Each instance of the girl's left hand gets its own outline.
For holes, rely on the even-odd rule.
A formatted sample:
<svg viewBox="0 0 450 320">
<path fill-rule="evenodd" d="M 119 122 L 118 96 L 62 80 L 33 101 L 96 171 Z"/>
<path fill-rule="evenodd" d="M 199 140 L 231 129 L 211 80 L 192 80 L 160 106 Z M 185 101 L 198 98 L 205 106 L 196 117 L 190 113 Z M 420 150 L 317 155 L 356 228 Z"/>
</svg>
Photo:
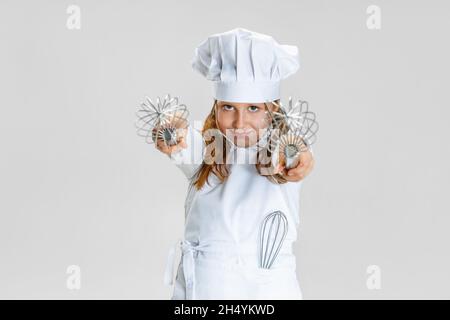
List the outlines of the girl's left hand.
<svg viewBox="0 0 450 320">
<path fill-rule="evenodd" d="M 312 170 L 315 162 L 313 156 L 309 150 L 300 154 L 300 159 L 299 163 L 296 168 L 287 169 L 280 165 L 279 170 L 283 177 L 288 181 L 292 182 L 296 182 L 301 180 L 305 178 Z"/>
</svg>

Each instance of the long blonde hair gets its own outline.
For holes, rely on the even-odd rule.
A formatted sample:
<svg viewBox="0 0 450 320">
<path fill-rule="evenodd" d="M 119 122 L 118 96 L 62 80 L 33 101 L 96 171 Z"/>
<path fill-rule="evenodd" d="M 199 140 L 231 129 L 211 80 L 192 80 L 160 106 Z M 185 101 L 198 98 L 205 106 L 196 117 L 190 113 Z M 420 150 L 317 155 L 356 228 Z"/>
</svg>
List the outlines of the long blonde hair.
<svg viewBox="0 0 450 320">
<path fill-rule="evenodd" d="M 215 174 L 222 184 L 230 174 L 228 164 L 226 163 L 217 163 L 213 161 L 212 165 L 203 161 L 193 177 L 193 184 L 198 191 L 204 186 L 205 182 L 209 184 L 208 178 L 211 173 Z M 217 101 L 215 98 L 212 109 L 205 121 L 202 130 L 203 136 L 208 129 L 215 129 L 219 130 L 217 123 L 216 109 Z M 288 181 L 280 174 L 274 174 L 272 175 L 263 175 L 273 183 L 282 184 Z M 261 175 L 261 169 L 271 167 L 272 163 L 264 164 L 260 162 L 260 158 L 258 153 L 258 160 L 255 165 L 257 172 Z M 281 134 L 287 131 L 287 127 L 286 123 L 282 121 L 282 124 L 278 126 Z M 223 155 L 226 157 L 226 144 L 227 146 L 226 138 L 222 136 Z M 276 109 L 279 104 L 279 100 L 275 100 L 276 105 L 272 104 Z M 206 142 L 206 147 L 215 141 L 211 139 L 209 142 Z M 211 157 L 215 156 L 214 147 L 211 150 Z M 271 120 L 270 126 L 275 126 L 273 117 Z M 271 157 L 271 152 L 266 150 L 268 157 Z M 268 109 L 267 104 L 265 104 L 266 112 Z"/>
</svg>

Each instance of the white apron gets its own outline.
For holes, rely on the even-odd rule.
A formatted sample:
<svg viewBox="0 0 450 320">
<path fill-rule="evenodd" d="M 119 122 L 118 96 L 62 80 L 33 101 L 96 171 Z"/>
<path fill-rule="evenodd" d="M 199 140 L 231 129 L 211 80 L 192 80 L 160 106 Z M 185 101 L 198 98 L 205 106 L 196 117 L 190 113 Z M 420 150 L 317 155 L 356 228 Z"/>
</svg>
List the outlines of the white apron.
<svg viewBox="0 0 450 320">
<path fill-rule="evenodd" d="M 302 293 L 296 275 L 296 260 L 292 250 L 292 245 L 297 238 L 296 230 L 299 223 L 300 192 L 302 181 L 286 183 L 279 185 L 258 174 L 254 164 L 244 164 L 232 163 L 230 167 L 230 174 L 223 184 L 213 173 L 209 177 L 210 186 L 206 183 L 202 189 L 198 190 L 190 184 L 185 204 L 185 230 L 183 239 L 179 239 L 169 251 L 165 273 L 165 285 L 172 285 L 176 251 L 180 250 L 182 254 L 177 270 L 177 274 L 174 285 L 172 299 L 287 299 L 302 299 Z M 288 230 L 280 251 L 271 268 L 267 269 L 259 267 L 260 227 L 267 214 L 279 210 L 287 216 Z M 186 140 L 188 147 L 170 157 L 185 174 L 189 180 L 203 159 L 204 146 L 201 133 L 189 126 Z M 233 146 L 231 151 L 237 161 L 241 157 L 256 157 L 256 147 L 242 148 Z M 191 158 L 195 163 L 185 163 Z"/>
</svg>

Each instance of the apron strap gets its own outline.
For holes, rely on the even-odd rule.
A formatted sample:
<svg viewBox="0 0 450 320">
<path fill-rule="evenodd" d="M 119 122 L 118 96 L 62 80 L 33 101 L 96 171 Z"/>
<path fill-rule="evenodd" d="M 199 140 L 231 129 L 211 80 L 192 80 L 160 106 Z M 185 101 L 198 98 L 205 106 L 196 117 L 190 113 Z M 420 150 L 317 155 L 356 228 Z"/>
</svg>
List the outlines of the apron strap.
<svg viewBox="0 0 450 320">
<path fill-rule="evenodd" d="M 173 285 L 175 261 L 175 257 L 177 249 L 181 248 L 182 254 L 183 276 L 184 274 L 186 293 L 186 300 L 191 300 L 195 299 L 195 270 L 194 251 L 207 251 L 211 250 L 208 243 L 203 244 L 199 244 L 191 242 L 192 241 L 178 239 L 176 243 L 170 248 L 168 253 L 167 262 L 164 274 L 164 284 L 169 286 Z"/>
</svg>

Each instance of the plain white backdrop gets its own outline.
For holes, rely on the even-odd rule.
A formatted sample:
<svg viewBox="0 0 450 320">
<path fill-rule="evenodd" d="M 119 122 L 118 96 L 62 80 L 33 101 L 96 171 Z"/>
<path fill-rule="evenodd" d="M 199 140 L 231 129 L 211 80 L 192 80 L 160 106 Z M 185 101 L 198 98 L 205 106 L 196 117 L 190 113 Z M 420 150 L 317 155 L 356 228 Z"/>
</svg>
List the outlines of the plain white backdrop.
<svg viewBox="0 0 450 320">
<path fill-rule="evenodd" d="M 148 1 L 1 1 L 0 9 L 0 298 L 117 299 L 168 299 L 172 290 L 163 285 L 163 273 L 168 249 L 183 232 L 185 198 L 187 183 L 182 173 L 167 158 L 137 136 L 134 126 L 136 108 L 146 95 L 153 98 L 170 92 L 189 107 L 192 121 L 204 119 L 212 106 L 212 84 L 192 70 L 190 63 L 196 46 L 209 35 L 239 27 L 271 35 L 280 43 L 299 46 L 301 67 L 297 73 L 282 83 L 282 98 L 306 99 L 317 116 L 320 127 L 314 151 L 316 167 L 303 184 L 300 235 L 295 246 L 299 280 L 305 299 L 413 299 L 450 298 L 449 219 L 449 116 L 448 83 L 450 47 L 447 38 L 450 25 L 448 2 L 441 1 Z M 380 267 L 381 289 L 370 290 L 367 286 L 367 268 L 372 265 Z M 366 23 L 370 16 L 366 11 L 373 4 L 381 9 L 381 29 L 370 30 Z M 69 290 L 67 267 L 77 265 L 81 269 L 80 290 Z M 80 7 L 81 29 L 69 29 L 67 8 L 72 5 Z"/>
</svg>

